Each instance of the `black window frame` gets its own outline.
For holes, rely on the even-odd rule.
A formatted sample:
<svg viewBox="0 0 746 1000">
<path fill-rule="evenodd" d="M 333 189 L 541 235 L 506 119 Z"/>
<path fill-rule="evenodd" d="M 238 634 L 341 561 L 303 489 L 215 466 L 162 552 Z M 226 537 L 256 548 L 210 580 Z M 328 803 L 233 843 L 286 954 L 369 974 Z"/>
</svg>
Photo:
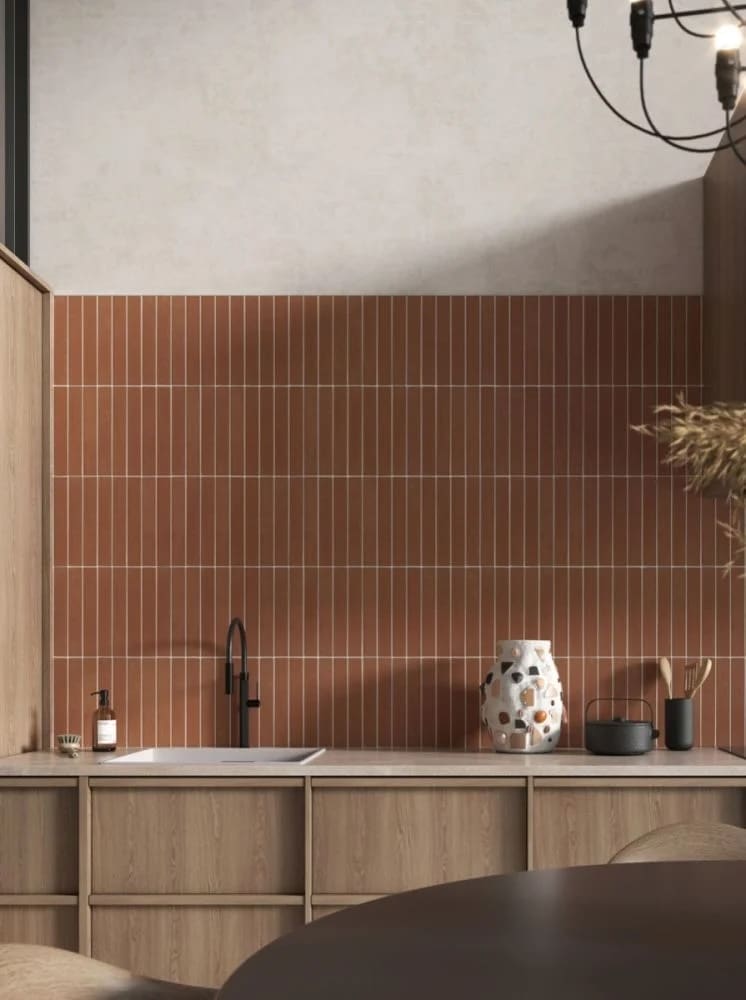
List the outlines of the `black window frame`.
<svg viewBox="0 0 746 1000">
<path fill-rule="evenodd" d="M 5 219 L 4 243 L 24 263 L 29 263 L 29 231 L 30 227 L 29 200 L 29 0 L 4 0 L 5 46 L 5 189 L 4 193 Z"/>
</svg>

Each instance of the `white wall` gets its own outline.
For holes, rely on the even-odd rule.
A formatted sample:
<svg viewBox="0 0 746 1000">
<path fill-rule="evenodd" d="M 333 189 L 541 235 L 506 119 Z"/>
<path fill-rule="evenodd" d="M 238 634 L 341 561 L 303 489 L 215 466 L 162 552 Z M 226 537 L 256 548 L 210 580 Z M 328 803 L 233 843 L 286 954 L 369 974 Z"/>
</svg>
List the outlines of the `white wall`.
<svg viewBox="0 0 746 1000">
<path fill-rule="evenodd" d="M 701 285 L 701 176 L 709 159 L 674 152 L 616 123 L 600 105 L 581 75 L 563 0 L 32 0 L 31 262 L 60 292 L 235 292 L 699 292 Z M 710 44 L 689 40 L 672 25 L 657 26 L 650 101 L 671 129 L 720 125 Z M 636 64 L 627 35 L 628 0 L 590 0 L 589 58 L 615 98 L 636 115 Z"/>
</svg>

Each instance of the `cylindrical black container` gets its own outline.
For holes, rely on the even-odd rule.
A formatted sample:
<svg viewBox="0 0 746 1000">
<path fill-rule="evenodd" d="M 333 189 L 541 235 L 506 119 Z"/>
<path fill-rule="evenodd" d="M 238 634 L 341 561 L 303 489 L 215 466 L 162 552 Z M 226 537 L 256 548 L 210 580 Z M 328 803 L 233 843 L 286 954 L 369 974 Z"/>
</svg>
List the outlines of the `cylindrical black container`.
<svg viewBox="0 0 746 1000">
<path fill-rule="evenodd" d="M 689 698 L 674 698 L 665 700 L 665 744 L 668 749 L 678 751 L 691 749 L 694 741 L 693 708 L 693 701 Z"/>
</svg>

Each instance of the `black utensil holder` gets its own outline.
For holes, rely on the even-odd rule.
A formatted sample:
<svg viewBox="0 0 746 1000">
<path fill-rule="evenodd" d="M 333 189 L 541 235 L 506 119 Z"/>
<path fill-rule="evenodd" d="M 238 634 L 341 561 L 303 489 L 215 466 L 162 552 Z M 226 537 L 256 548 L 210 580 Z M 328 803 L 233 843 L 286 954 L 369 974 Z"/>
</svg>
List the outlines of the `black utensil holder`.
<svg viewBox="0 0 746 1000">
<path fill-rule="evenodd" d="M 668 749 L 678 751 L 688 750 L 692 748 L 694 740 L 693 700 L 689 698 L 674 698 L 665 700 L 665 744 Z"/>
</svg>

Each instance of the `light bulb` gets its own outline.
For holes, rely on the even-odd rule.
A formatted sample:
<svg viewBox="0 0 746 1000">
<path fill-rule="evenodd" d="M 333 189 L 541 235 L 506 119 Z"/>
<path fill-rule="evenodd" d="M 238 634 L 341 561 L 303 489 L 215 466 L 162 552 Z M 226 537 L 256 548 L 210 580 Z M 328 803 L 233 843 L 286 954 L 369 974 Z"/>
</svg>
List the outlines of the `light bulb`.
<svg viewBox="0 0 746 1000">
<path fill-rule="evenodd" d="M 735 25 L 731 24 L 727 24 L 720 27 L 717 32 L 715 38 L 715 43 L 717 51 L 732 51 L 740 49 L 743 42 L 743 37 L 741 29 Z"/>
</svg>

